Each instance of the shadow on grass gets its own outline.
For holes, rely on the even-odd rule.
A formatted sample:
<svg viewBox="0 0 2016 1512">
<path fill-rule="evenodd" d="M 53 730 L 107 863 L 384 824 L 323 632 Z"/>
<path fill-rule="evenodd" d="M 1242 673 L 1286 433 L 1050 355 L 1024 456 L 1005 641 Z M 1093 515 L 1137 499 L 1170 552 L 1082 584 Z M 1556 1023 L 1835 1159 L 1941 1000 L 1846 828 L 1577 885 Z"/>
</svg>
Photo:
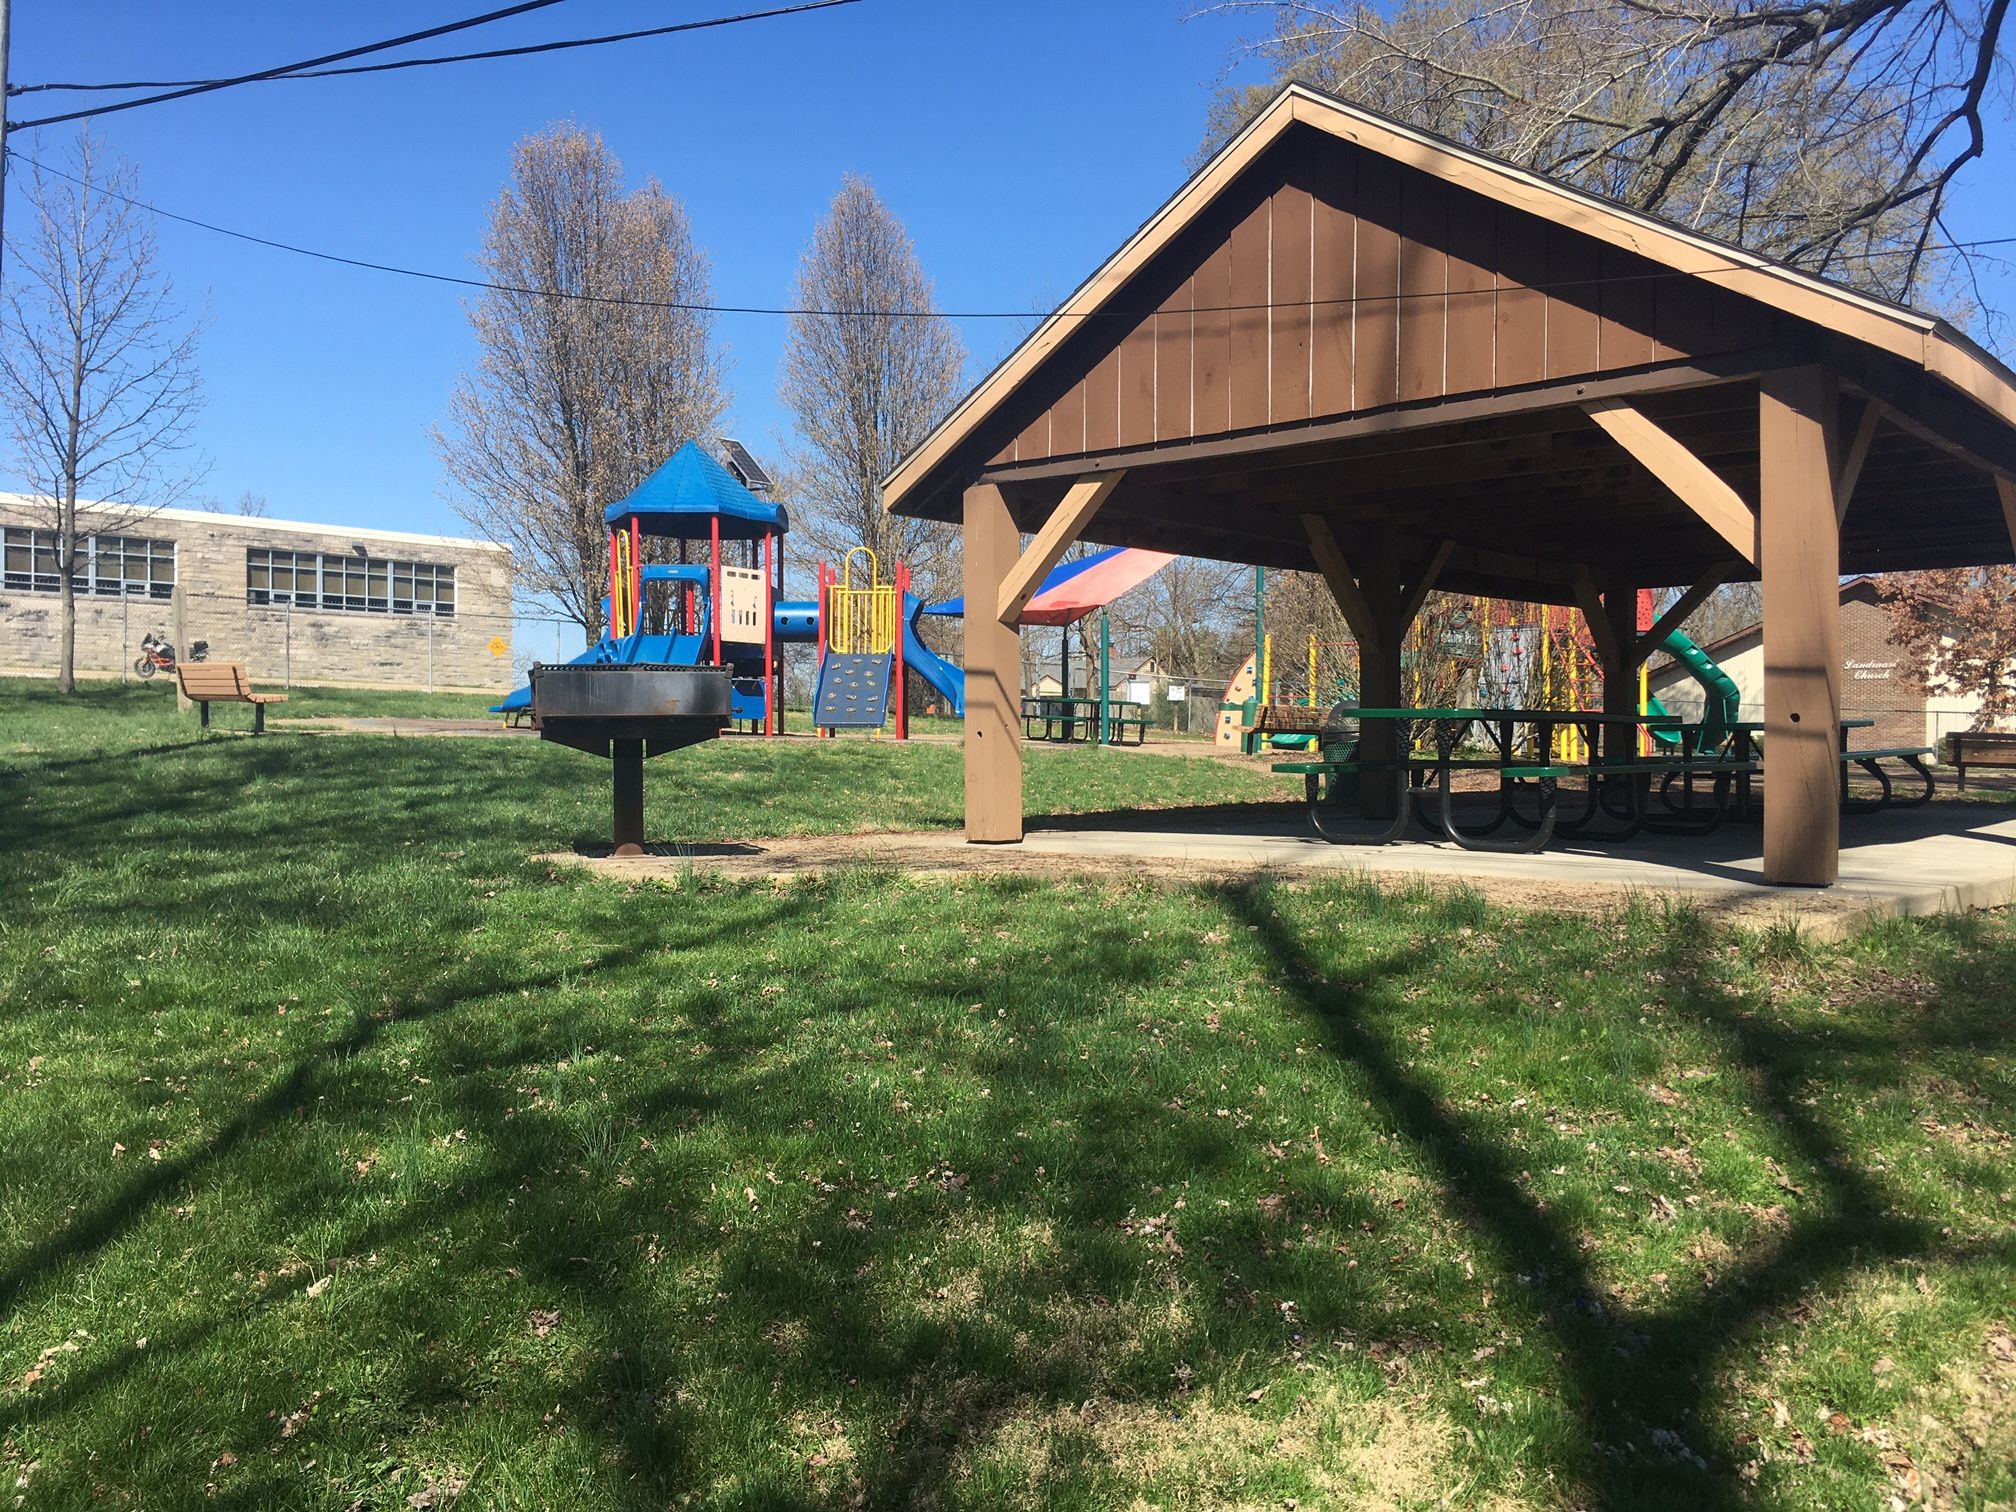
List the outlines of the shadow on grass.
<svg viewBox="0 0 2016 1512">
<path fill-rule="evenodd" d="M 1760 1110 L 1789 1140 L 1816 1190 L 1782 1233 L 1726 1270 L 1710 1287 L 1651 1310 L 1605 1302 L 1576 1233 L 1523 1186 L 1515 1158 L 1499 1138 L 1446 1105 L 1429 1079 L 1414 1072 L 1364 1018 L 1362 992 L 1325 986 L 1310 951 L 1253 892 L 1234 890 L 1233 909 L 1261 937 L 1297 1007 L 1326 1028 L 1334 1051 L 1364 1074 L 1382 1111 L 1439 1170 L 1448 1200 L 1507 1268 L 1534 1282 L 1539 1319 L 1555 1341 L 1567 1380 L 1567 1401 L 1581 1422 L 1578 1463 L 1554 1467 L 1578 1479 L 1596 1507 L 1735 1507 L 1749 1498 L 1734 1465 L 1737 1447 L 1724 1427 L 1733 1415 L 1710 1397 L 1714 1372 L 1740 1344 L 1845 1274 L 1905 1259 L 1964 1263 L 2016 1251 L 2016 1242 L 1961 1247 L 1943 1241 L 1937 1222 L 1911 1213 L 1908 1199 L 1867 1173 L 1803 1095 L 1818 1077 L 1841 1079 L 1845 1061 L 1861 1060 L 1868 1080 L 1893 1080 L 1901 1055 L 1925 1039 L 1913 1027 L 1844 1044 L 1843 1035 L 1794 1029 L 1757 1011 L 1701 967 L 1721 949 L 1701 916 L 1676 910 L 1664 932 L 1657 965 L 1678 995 L 1671 1010 L 1711 1029 L 1726 1047 L 1728 1067 L 1758 1089 Z M 2005 1051 L 2016 1036 L 2006 1015 L 1976 1013 L 1950 1028 L 1952 1042 Z"/>
</svg>

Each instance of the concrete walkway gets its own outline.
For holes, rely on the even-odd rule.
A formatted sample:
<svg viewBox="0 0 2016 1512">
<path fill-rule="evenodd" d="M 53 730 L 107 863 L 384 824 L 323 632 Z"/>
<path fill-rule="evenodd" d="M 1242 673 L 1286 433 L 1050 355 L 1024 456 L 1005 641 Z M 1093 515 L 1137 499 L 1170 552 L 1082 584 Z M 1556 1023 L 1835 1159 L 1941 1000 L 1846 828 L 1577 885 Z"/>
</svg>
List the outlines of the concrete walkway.
<svg viewBox="0 0 2016 1512">
<path fill-rule="evenodd" d="M 2002 906 L 2016 900 L 2016 813 L 2006 806 L 1944 802 L 1927 808 L 1844 817 L 1841 881 L 1831 889 L 1784 889 L 1762 883 L 1761 826 L 1730 823 L 1708 836 L 1645 835 L 1628 842 L 1562 843 L 1531 857 L 1481 854 L 1418 837 L 1378 848 L 1332 845 L 1313 835 L 1297 812 L 1183 817 L 1174 813 L 1036 819 L 1020 845 L 973 847 L 952 831 L 751 841 L 733 846 L 677 847 L 636 859 L 564 857 L 610 875 L 677 877 L 701 870 L 741 876 L 784 877 L 852 865 L 886 866 L 917 874 L 1030 873 L 1218 881 L 1265 876 L 1292 879 L 1339 873 L 1472 888 L 1501 905 L 1592 912 L 1616 907 L 1635 896 L 1683 899 L 1719 917 L 1754 927 L 1785 920 L 1817 938 L 1839 937 L 1868 919 Z"/>
</svg>

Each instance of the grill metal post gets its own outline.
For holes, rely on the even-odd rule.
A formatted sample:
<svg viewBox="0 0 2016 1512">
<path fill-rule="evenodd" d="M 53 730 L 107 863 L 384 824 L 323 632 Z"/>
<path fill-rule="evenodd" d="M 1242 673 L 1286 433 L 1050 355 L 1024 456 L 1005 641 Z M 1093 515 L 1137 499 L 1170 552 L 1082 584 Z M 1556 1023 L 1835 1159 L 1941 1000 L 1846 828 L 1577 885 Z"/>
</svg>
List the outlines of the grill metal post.
<svg viewBox="0 0 2016 1512">
<path fill-rule="evenodd" d="M 621 856 L 644 855 L 644 740 L 632 738 L 618 738 L 611 741 L 613 765 L 613 828 L 614 854 Z"/>
</svg>

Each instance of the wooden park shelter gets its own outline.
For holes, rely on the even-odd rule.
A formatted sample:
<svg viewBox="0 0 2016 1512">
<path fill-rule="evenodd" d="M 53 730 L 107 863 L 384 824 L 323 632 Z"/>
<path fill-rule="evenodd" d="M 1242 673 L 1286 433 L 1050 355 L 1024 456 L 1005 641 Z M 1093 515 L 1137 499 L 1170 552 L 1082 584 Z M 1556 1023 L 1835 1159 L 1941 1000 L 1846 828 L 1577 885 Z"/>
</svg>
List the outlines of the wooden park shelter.
<svg viewBox="0 0 2016 1512">
<path fill-rule="evenodd" d="M 1076 539 L 1324 574 L 1360 645 L 1366 706 L 1401 703 L 1401 640 L 1431 589 L 1582 607 L 1597 639 L 1611 709 L 1635 709 L 1637 664 L 1720 582 L 1761 577 L 1765 628 L 1765 877 L 1780 884 L 1831 884 L 1838 866 L 1839 575 L 2016 560 L 2016 376 L 1941 320 L 1820 280 L 1309 90 L 1291 85 L 1203 168 L 933 431 L 885 481 L 888 509 L 964 525 L 967 837 L 1015 842 L 1022 837 L 1018 614 L 1046 573 Z M 1675 586 L 1685 592 L 1650 635 L 1636 630 L 1636 589 Z"/>
</svg>

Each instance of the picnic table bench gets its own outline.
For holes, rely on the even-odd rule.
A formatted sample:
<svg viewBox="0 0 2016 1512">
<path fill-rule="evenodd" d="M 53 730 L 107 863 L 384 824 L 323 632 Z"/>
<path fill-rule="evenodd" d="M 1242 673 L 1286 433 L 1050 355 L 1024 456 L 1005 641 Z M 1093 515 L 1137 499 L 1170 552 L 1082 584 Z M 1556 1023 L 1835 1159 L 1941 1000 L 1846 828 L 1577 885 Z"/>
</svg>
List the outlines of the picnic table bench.
<svg viewBox="0 0 2016 1512">
<path fill-rule="evenodd" d="M 181 694 L 199 706 L 200 724 L 204 729 L 210 726 L 210 704 L 215 702 L 251 704 L 254 708 L 254 734 L 263 734 L 266 705 L 288 701 L 286 693 L 259 693 L 251 689 L 244 662 L 180 662 L 176 668 Z"/>
<path fill-rule="evenodd" d="M 1967 784 L 1967 771 L 1970 766 L 1997 768 L 2016 768 L 2016 731 L 1955 731 L 1947 735 L 1948 758 L 1956 769 L 1956 790 L 1965 791 Z"/>
<path fill-rule="evenodd" d="M 1097 739 L 1100 699 L 1093 697 L 1054 695 L 1032 695 L 1023 697 L 1021 710 L 1025 740 L 1053 743 L 1072 743 Z M 1106 721 L 1109 744 L 1144 744 L 1149 717 L 1136 706 L 1108 699 Z M 1126 738 L 1130 729 L 1135 737 L 1131 742 Z"/>
</svg>

